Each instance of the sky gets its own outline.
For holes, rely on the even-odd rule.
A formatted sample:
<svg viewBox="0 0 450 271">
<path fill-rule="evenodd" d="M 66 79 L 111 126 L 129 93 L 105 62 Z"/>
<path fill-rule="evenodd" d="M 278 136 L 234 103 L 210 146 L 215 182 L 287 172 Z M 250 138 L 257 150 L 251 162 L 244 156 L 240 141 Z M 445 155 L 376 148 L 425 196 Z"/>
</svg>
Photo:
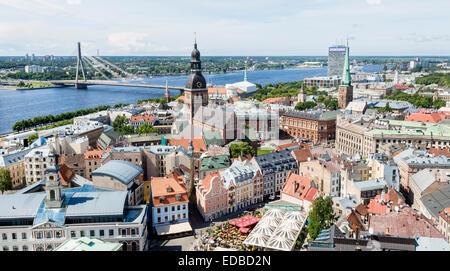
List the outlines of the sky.
<svg viewBox="0 0 450 271">
<path fill-rule="evenodd" d="M 349 40 L 352 56 L 450 56 L 450 1 L 446 0 L 247 0 L 49 0 L 0 0 L 0 56 L 19 56 L 27 54 L 75 56 L 77 40 L 81 42 L 84 55 L 96 55 L 98 48 L 100 55 L 111 56 L 190 56 L 196 31 L 199 49 L 203 56 L 327 56 L 329 46 Z"/>
</svg>

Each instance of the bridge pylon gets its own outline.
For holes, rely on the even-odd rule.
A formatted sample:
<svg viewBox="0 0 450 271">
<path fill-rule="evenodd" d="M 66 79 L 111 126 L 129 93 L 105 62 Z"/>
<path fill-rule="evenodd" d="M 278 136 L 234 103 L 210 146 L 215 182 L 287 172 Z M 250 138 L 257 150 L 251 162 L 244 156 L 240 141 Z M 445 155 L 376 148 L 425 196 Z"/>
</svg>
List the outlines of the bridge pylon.
<svg viewBox="0 0 450 271">
<path fill-rule="evenodd" d="M 87 81 L 84 70 L 83 62 L 81 52 L 81 45 L 79 41 L 77 44 L 77 62 L 76 73 L 75 88 L 78 89 L 87 89 L 87 85 L 82 83 L 84 81 L 79 82 L 79 75 L 80 67 L 83 77 L 85 83 Z"/>
</svg>

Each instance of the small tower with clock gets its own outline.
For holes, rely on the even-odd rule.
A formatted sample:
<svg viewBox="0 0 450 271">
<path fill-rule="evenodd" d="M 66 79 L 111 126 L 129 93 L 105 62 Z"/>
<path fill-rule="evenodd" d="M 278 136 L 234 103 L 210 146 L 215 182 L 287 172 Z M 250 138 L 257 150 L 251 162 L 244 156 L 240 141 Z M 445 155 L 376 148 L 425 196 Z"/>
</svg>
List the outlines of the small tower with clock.
<svg viewBox="0 0 450 271">
<path fill-rule="evenodd" d="M 186 83 L 185 94 L 185 103 L 189 110 L 190 115 L 191 122 L 196 112 L 203 106 L 208 106 L 208 90 L 204 76 L 202 74 L 201 62 L 200 57 L 200 53 L 197 47 L 197 43 L 195 39 L 194 49 L 191 54 L 191 72 L 188 78 Z"/>
</svg>

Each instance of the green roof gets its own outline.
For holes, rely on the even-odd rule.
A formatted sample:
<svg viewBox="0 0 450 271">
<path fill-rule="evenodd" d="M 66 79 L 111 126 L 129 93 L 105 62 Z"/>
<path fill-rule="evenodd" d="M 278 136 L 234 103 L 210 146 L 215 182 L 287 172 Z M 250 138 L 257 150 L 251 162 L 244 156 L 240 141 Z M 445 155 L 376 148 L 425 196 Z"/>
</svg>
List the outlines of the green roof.
<svg viewBox="0 0 450 271">
<path fill-rule="evenodd" d="M 216 130 L 204 130 L 203 133 L 203 138 L 205 142 L 206 145 L 209 146 L 213 145 L 222 146 L 224 145 L 224 142 L 221 134 L 220 131 Z"/>
<path fill-rule="evenodd" d="M 230 167 L 230 161 L 228 156 L 226 155 L 218 155 L 220 156 L 207 157 L 201 160 L 200 171 L 208 171 L 221 169 Z"/>
<path fill-rule="evenodd" d="M 336 119 L 338 114 L 339 114 L 339 111 L 325 111 L 327 112 L 323 112 L 320 116 L 319 120 L 325 120 L 323 121 L 330 120 L 334 120 Z"/>
<path fill-rule="evenodd" d="M 70 239 L 66 241 L 52 251 L 116 251 L 121 250 L 122 244 L 118 243 L 111 243 L 98 239 L 93 239 L 85 237 L 78 239 Z"/>
<path fill-rule="evenodd" d="M 368 133 L 376 135 L 381 135 L 379 134 L 388 135 L 395 135 L 393 134 L 402 135 L 406 135 L 429 136 L 449 136 L 450 138 L 450 129 L 441 125 L 437 124 L 428 124 L 426 125 L 421 127 L 407 126 L 409 127 L 404 126 L 407 128 L 411 128 L 412 129 L 402 130 L 398 130 L 378 129 L 374 129 L 368 132 Z"/>
</svg>

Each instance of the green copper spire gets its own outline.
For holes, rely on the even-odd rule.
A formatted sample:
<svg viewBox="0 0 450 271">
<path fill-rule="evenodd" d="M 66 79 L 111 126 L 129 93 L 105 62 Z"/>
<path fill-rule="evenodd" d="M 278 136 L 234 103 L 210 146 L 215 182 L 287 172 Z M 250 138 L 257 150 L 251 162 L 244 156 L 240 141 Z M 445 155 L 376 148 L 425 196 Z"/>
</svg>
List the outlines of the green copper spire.
<svg viewBox="0 0 450 271">
<path fill-rule="evenodd" d="M 350 86 L 351 84 L 350 64 L 349 57 L 349 50 L 348 41 L 347 43 L 346 54 L 344 67 L 343 74 L 342 84 L 340 85 L 346 86 Z"/>
<path fill-rule="evenodd" d="M 247 65 L 248 61 L 244 62 L 247 64 L 245 64 L 245 68 L 244 81 L 247 82 L 248 81 L 247 72 Z"/>
</svg>

